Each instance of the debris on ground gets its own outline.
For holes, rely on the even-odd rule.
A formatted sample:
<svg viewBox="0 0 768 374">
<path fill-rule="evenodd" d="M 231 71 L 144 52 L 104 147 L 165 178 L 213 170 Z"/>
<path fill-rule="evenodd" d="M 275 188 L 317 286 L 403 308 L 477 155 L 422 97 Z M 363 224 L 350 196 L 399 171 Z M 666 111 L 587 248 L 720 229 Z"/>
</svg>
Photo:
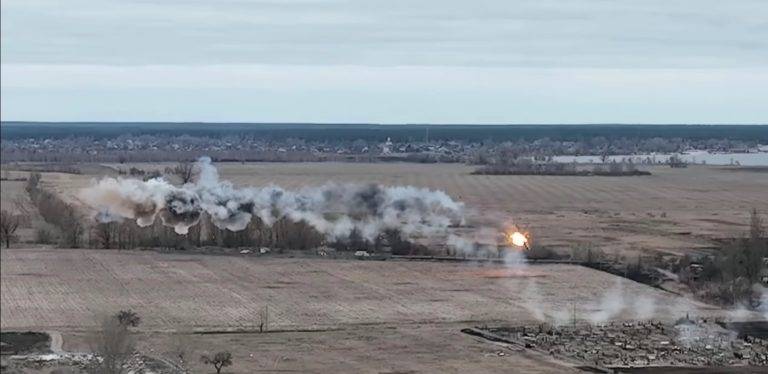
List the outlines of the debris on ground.
<svg viewBox="0 0 768 374">
<path fill-rule="evenodd" d="M 712 321 L 683 319 L 673 323 L 654 321 L 630 321 L 593 325 L 580 323 L 563 326 L 553 326 L 546 324 L 531 326 L 488 328 L 479 329 L 514 343 L 552 355 L 564 357 L 603 367 L 656 366 L 733 366 L 737 365 L 768 366 L 768 340 L 750 336 L 740 338 L 736 332 L 727 329 Z"/>
<path fill-rule="evenodd" d="M 101 360 L 98 356 L 86 353 L 66 353 L 64 354 L 12 355 L 3 357 L 3 371 L 8 370 L 15 370 L 23 372 L 26 370 L 42 370 L 67 368 L 73 373 L 88 373 L 98 371 L 99 364 Z M 186 372 L 174 364 L 166 360 L 146 356 L 138 353 L 135 353 L 122 364 L 123 372 L 131 374 L 181 374 Z"/>
</svg>

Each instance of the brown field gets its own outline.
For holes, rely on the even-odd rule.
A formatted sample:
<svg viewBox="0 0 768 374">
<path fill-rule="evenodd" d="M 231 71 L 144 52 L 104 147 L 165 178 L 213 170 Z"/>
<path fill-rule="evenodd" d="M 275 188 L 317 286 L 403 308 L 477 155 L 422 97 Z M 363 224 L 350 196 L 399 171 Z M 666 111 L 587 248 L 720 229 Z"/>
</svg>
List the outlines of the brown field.
<svg viewBox="0 0 768 374">
<path fill-rule="evenodd" d="M 139 337 L 139 350 L 172 359 L 177 357 L 176 348 L 181 340 L 189 358 L 188 369 L 193 373 L 215 373 L 211 367 L 202 365 L 198 360 L 201 354 L 228 349 L 234 356 L 234 365 L 222 371 L 228 374 L 243 373 L 358 373 L 385 374 L 408 373 L 526 373 L 537 374 L 584 373 L 568 364 L 557 362 L 544 355 L 530 352 L 510 350 L 507 346 L 493 343 L 461 333 L 464 324 L 371 326 L 312 332 L 281 332 L 238 334 L 174 334 L 140 333 Z M 89 348 L 87 334 L 75 333 L 65 337 L 64 349 L 72 351 L 83 351 Z"/>
<path fill-rule="evenodd" d="M 594 245 L 612 253 L 627 255 L 655 252 L 681 254 L 693 250 L 713 249 L 715 239 L 744 235 L 748 230 L 748 215 L 751 208 L 768 211 L 768 173 L 713 166 L 692 166 L 686 169 L 652 168 L 653 176 L 627 177 L 526 176 L 493 176 L 469 175 L 474 167 L 454 164 L 422 164 L 292 163 L 225 163 L 217 165 L 223 177 L 239 185 L 262 185 L 275 184 L 288 188 L 296 188 L 332 182 L 379 183 L 391 185 L 404 184 L 443 190 L 456 199 L 465 202 L 470 211 L 470 222 L 480 226 L 511 221 L 530 229 L 538 243 L 558 248 L 570 248 L 577 244 Z M 44 185 L 75 201 L 78 189 L 88 185 L 97 174 L 44 173 Z M 134 164 L 103 167 L 86 167 L 86 171 L 98 171 L 135 166 L 146 170 L 164 168 L 173 164 Z"/>
<path fill-rule="evenodd" d="M 536 265 L 512 271 L 494 265 L 324 260 L 247 256 L 224 256 L 87 250 L 25 249 L 21 243 L 18 249 L 3 250 L 0 324 L 3 330 L 55 330 L 63 333 L 65 350 L 88 350 L 87 335 L 96 325 L 99 316 L 125 307 L 137 311 L 144 320 L 138 332 L 142 351 L 172 358 L 171 348 L 179 340 L 189 342 L 194 372 L 204 371 L 196 359 L 202 351 L 230 349 L 236 357 L 230 373 L 273 372 L 507 372 L 558 373 L 573 370 L 544 357 L 518 352 L 462 334 L 459 329 L 475 325 L 529 322 L 539 318 L 560 324 L 573 316 L 584 320 L 611 309 L 604 300 L 613 290 L 624 296 L 624 307 L 609 319 L 644 317 L 651 311 L 656 318 L 673 319 L 689 312 L 699 315 L 729 316 L 729 312 L 591 269 L 562 265 Z M 687 169 L 655 168 L 651 177 L 474 176 L 471 167 L 458 165 L 297 163 L 287 164 L 218 164 L 222 177 L 240 185 L 278 184 L 288 189 L 333 182 L 404 184 L 440 189 L 468 205 L 471 223 L 479 227 L 511 222 L 530 228 L 538 243 L 558 248 L 570 248 L 577 244 L 592 244 L 612 253 L 627 255 L 656 252 L 677 254 L 714 248 L 716 239 L 746 234 L 749 209 L 768 210 L 768 173 L 726 168 L 694 166 Z M 110 170 L 105 167 L 88 167 L 90 174 L 43 173 L 43 185 L 76 203 L 78 190 Z M 21 182 L 1 182 L 4 210 L 23 190 Z M 269 333 L 257 333 L 260 311 L 269 306 Z M 138 164 L 142 169 L 163 168 L 168 165 Z"/>
<path fill-rule="evenodd" d="M 94 329 L 99 316 L 121 309 L 134 309 L 142 318 L 139 344 L 146 352 L 172 357 L 172 346 L 182 339 L 197 356 L 205 350 L 231 349 L 238 364 L 228 372 L 245 373 L 257 370 L 313 372 L 392 372 L 408 370 L 431 372 L 504 372 L 516 367 L 527 372 L 562 372 L 571 370 L 543 358 L 513 351 L 460 333 L 461 328 L 484 324 L 533 322 L 539 309 L 549 321 L 574 309 L 579 320 L 605 310 L 601 300 L 609 289 L 620 289 L 622 294 L 633 295 L 624 302 L 631 306 L 637 299 L 657 306 L 655 317 L 669 320 L 687 314 L 718 316 L 728 315 L 724 310 L 685 300 L 673 294 L 587 268 L 563 265 L 534 265 L 512 271 L 499 265 L 455 264 L 420 262 L 301 259 L 246 256 L 223 256 L 127 251 L 39 249 L 13 249 L 0 251 L 2 269 L 0 324 L 3 330 L 55 330 L 63 333 L 66 350 L 88 350 L 87 331 Z M 258 334 L 259 312 L 269 305 L 269 333 Z M 611 318 L 632 318 L 638 316 L 632 306 Z M 217 333 L 200 335 L 191 331 Z"/>
<path fill-rule="evenodd" d="M 21 181 L 7 181 L 3 180 L 0 184 L 1 185 L 2 193 L 0 193 L 0 205 L 3 209 L 12 211 L 16 211 L 15 200 L 18 196 L 25 197 L 26 193 L 24 189 L 25 182 Z"/>
<path fill-rule="evenodd" d="M 123 307 L 133 308 L 142 315 L 145 329 L 163 329 L 170 326 L 185 325 L 203 329 L 253 329 L 257 327 L 259 310 L 269 305 L 269 323 L 272 329 L 325 329 L 339 326 L 396 323 L 496 321 L 524 321 L 533 319 L 528 302 L 537 298 L 544 315 L 576 306 L 578 315 L 585 316 L 594 312 L 605 292 L 618 284 L 625 293 L 655 301 L 662 316 L 687 310 L 719 311 L 699 304 L 681 304 L 675 295 L 588 268 L 564 265 L 534 265 L 518 270 L 506 270 L 498 265 L 475 265 L 422 262 L 297 259 L 171 254 L 132 251 L 12 249 L 2 251 L 2 324 L 3 328 L 72 329 L 94 327 L 94 316 Z M 631 319 L 631 314 L 617 316 Z"/>
<path fill-rule="evenodd" d="M 45 224 L 42 218 L 37 212 L 37 210 L 32 204 L 25 190 L 26 181 L 4 180 L 0 182 L 0 208 L 15 213 L 21 213 L 19 207 L 19 203 L 23 204 L 24 209 L 28 211 L 30 215 L 29 220 L 25 220 L 18 229 L 15 234 L 21 242 L 29 242 L 34 240 L 35 236 L 35 228 Z M 29 173 L 19 172 L 8 172 L 10 178 L 25 177 Z"/>
</svg>

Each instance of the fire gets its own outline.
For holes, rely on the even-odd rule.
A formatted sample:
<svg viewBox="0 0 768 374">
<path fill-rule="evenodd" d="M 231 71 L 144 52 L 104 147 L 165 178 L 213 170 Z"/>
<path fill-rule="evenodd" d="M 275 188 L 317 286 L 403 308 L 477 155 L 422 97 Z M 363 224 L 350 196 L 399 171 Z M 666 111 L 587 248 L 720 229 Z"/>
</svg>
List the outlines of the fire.
<svg viewBox="0 0 768 374">
<path fill-rule="evenodd" d="M 509 235 L 509 239 L 512 244 L 516 246 L 521 247 L 526 246 L 528 239 L 523 233 L 516 231 Z"/>
</svg>

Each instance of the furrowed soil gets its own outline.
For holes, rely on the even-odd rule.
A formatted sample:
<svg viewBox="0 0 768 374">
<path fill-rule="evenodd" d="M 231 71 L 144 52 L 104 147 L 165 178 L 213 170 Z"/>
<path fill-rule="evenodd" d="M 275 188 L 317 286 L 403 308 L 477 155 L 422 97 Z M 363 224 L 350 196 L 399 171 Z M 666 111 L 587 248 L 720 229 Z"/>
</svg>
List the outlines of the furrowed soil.
<svg viewBox="0 0 768 374">
<path fill-rule="evenodd" d="M 606 291 L 614 289 L 654 304 L 662 315 L 690 311 L 715 312 L 719 310 L 696 303 L 684 303 L 673 294 L 585 267 L 562 265 L 535 265 L 511 269 L 502 266 L 408 261 L 374 261 L 271 258 L 252 256 L 222 256 L 167 254 L 153 252 L 58 249 L 12 249 L 2 251 L 2 328 L 54 329 L 72 329 L 97 326 L 96 316 L 123 308 L 132 308 L 141 314 L 144 329 L 161 329 L 181 324 L 204 329 L 257 329 L 261 309 L 269 306 L 269 325 L 271 329 L 325 329 L 345 325 L 365 325 L 387 323 L 522 321 L 535 319 L 537 312 L 555 319 L 554 312 L 571 311 L 574 306 L 578 315 L 586 317 L 598 310 Z M 617 314 L 611 317 L 635 317 L 628 309 L 625 315 Z"/>
<path fill-rule="evenodd" d="M 143 318 L 137 333 L 140 347 L 147 353 L 174 359 L 171 347 L 185 342 L 193 356 L 191 365 L 202 370 L 197 360 L 204 351 L 232 350 L 237 365 L 228 372 L 246 373 L 258 370 L 313 372 L 371 372 L 444 371 L 503 372 L 515 368 L 529 372 L 567 372 L 570 368 L 541 357 L 516 351 L 460 333 L 461 328 L 489 324 L 514 324 L 542 320 L 566 322 L 573 312 L 578 319 L 602 318 L 617 319 L 641 317 L 635 304 L 652 305 L 652 309 L 641 308 L 645 314 L 671 319 L 688 313 L 705 316 L 726 316 L 728 312 L 596 270 L 570 265 L 533 265 L 509 269 L 498 265 L 401 261 L 372 261 L 274 258 L 251 255 L 220 256 L 138 251 L 51 249 L 11 249 L 0 251 L 2 271 L 0 324 L 3 331 L 61 331 L 65 350 L 88 351 L 88 337 L 103 316 L 122 309 L 133 309 Z M 608 294 L 620 294 L 622 308 L 605 302 Z M 269 308 L 265 333 L 258 333 L 262 312 Z"/>
</svg>

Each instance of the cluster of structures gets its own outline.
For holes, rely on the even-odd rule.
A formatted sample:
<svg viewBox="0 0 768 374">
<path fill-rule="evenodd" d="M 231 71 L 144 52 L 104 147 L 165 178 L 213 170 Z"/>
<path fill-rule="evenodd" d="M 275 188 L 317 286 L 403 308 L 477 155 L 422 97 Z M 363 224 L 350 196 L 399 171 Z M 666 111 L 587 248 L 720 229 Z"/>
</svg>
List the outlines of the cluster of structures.
<svg viewBox="0 0 768 374">
<path fill-rule="evenodd" d="M 768 341 L 748 335 L 740 338 L 738 333 L 711 321 L 703 320 L 690 320 L 686 318 L 672 324 L 655 321 L 641 321 L 613 322 L 602 325 L 589 325 L 577 324 L 555 327 L 545 325 L 495 328 L 488 328 L 483 331 L 515 344 L 538 350 L 556 357 L 573 360 L 604 368 L 621 367 L 670 366 L 732 366 L 737 365 L 768 366 Z"/>
<path fill-rule="evenodd" d="M 94 372 L 94 368 L 99 366 L 100 358 L 92 354 L 78 353 L 63 353 L 57 354 L 49 353 L 47 354 L 39 354 L 4 356 L 0 360 L 3 371 L 16 372 L 25 372 L 29 370 L 44 372 L 54 372 L 85 373 Z M 123 372 L 138 374 L 180 374 L 186 372 L 169 361 L 145 356 L 135 352 L 122 366 Z"/>
<path fill-rule="evenodd" d="M 462 161 L 480 145 L 455 141 L 408 141 L 404 142 L 355 140 L 351 141 L 310 141 L 292 138 L 277 140 L 248 136 L 200 137 L 188 136 L 122 135 L 115 138 L 105 138 L 97 139 L 86 137 L 2 139 L 3 158 L 9 161 L 99 161 L 132 162 L 151 161 L 155 158 L 172 161 L 174 157 L 188 158 L 188 154 L 207 154 L 219 159 L 227 159 L 237 161 L 290 161 L 297 157 L 314 161 L 333 160 L 341 160 L 350 156 L 365 156 L 391 158 L 417 155 L 434 157 L 436 160 L 456 162 Z M 143 152 L 144 158 L 137 157 L 133 152 Z"/>
<path fill-rule="evenodd" d="M 1 149 L 3 161 L 70 162 L 134 162 L 187 160 L 205 153 L 216 160 L 235 161 L 347 161 L 397 160 L 421 162 L 467 162 L 477 164 L 492 163 L 499 158 L 515 159 L 524 156 L 543 161 L 554 155 L 621 155 L 681 152 L 694 149 L 716 152 L 740 152 L 761 151 L 757 143 L 726 139 L 693 140 L 677 138 L 622 138 L 610 139 L 601 137 L 579 140 L 555 140 L 550 138 L 501 140 L 490 137 L 480 140 L 471 140 L 423 137 L 398 139 L 382 138 L 380 133 L 375 138 L 351 139 L 340 137 L 336 139 L 270 138 L 255 135 L 235 134 L 219 136 L 179 134 L 122 134 L 111 137 L 71 136 L 3 137 Z"/>
</svg>

